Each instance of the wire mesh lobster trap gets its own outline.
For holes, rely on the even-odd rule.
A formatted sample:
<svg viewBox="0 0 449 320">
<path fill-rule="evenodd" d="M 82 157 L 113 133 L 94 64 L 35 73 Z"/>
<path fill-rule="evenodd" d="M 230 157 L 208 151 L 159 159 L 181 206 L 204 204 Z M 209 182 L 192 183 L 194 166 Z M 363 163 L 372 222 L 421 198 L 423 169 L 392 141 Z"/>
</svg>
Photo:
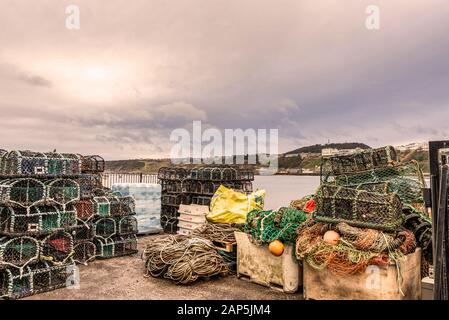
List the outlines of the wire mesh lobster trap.
<svg viewBox="0 0 449 320">
<path fill-rule="evenodd" d="M 58 176 L 67 175 L 71 176 L 73 175 L 77 175 L 81 173 L 81 160 L 80 156 L 76 154 L 58 153 L 44 153 L 47 158 L 47 170 L 46 174 L 52 176 Z"/>
<path fill-rule="evenodd" d="M 88 156 L 81 156 L 81 169 L 82 173 L 99 173 L 104 172 L 105 168 L 105 163 L 104 159 L 100 156 L 96 155 L 90 155 Z"/>
<path fill-rule="evenodd" d="M 76 243 L 74 246 L 74 253 L 73 258 L 76 263 L 85 265 L 96 258 L 96 246 L 93 241 L 86 240 Z"/>
<path fill-rule="evenodd" d="M 62 179 L 56 179 L 50 180 L 46 182 L 47 194 L 46 198 L 47 202 L 52 203 L 58 204 L 64 207 L 68 204 L 76 201 L 80 200 L 80 187 L 78 183 L 74 180 L 61 178 Z"/>
<path fill-rule="evenodd" d="M 0 298 L 14 299 L 18 299 L 40 293 L 51 291 L 60 288 L 66 287 L 74 276 L 76 268 L 74 264 L 64 264 L 56 266 L 53 266 L 45 262 L 38 262 L 38 263 L 28 266 L 21 273 L 18 269 L 9 268 L 4 270 L 0 270 Z"/>
<path fill-rule="evenodd" d="M 424 201 L 422 190 L 427 186 L 421 169 L 418 162 L 414 161 L 409 162 L 402 163 L 392 166 L 375 169 L 371 170 L 336 176 L 322 176 L 322 183 L 331 184 L 348 187 L 362 189 L 364 188 L 368 190 L 371 188 L 384 193 L 396 193 L 404 204 L 408 204 L 416 206 L 423 207 Z"/>
<path fill-rule="evenodd" d="M 398 162 L 398 158 L 396 150 L 391 146 L 387 146 L 381 148 L 364 150 L 353 154 L 345 155 L 338 155 L 322 158 L 322 165 L 321 169 L 324 176 L 331 175 L 339 175 L 363 171 L 390 166 Z"/>
<path fill-rule="evenodd" d="M 32 175 L 49 176 L 72 175 L 78 175 L 81 171 L 81 161 L 79 156 L 74 154 L 48 153 L 44 153 L 29 151 L 12 151 L 2 156 L 2 173 L 0 174 L 13 176 Z"/>
<path fill-rule="evenodd" d="M 30 267 L 26 267 L 21 272 L 19 269 L 9 268 L 2 270 L 0 268 L 0 298 L 15 299 L 19 299 L 23 297 L 29 296 L 33 294 L 33 288 L 32 273 Z"/>
<path fill-rule="evenodd" d="M 120 236 L 108 239 L 100 238 L 95 238 L 95 242 L 97 250 L 97 257 L 104 259 L 134 254 L 138 252 L 137 243 L 137 238 L 134 234 L 126 237 Z"/>
<path fill-rule="evenodd" d="M 101 237 L 106 239 L 111 237 L 117 234 L 117 225 L 116 221 L 112 218 L 100 218 L 95 220 L 93 224 L 94 232 L 95 237 Z"/>
<path fill-rule="evenodd" d="M 117 234 L 121 236 L 128 235 L 137 234 L 138 232 L 138 224 L 137 219 L 133 216 L 127 216 L 120 218 L 116 218 L 117 222 L 118 230 Z"/>
<path fill-rule="evenodd" d="M 93 198 L 95 215 L 103 217 L 114 216 L 122 216 L 131 215 L 135 214 L 135 199 L 131 196 L 127 196 L 107 195 L 109 196 L 95 197 Z"/>
<path fill-rule="evenodd" d="M 76 212 L 77 218 L 81 220 L 86 221 L 90 220 L 94 216 L 95 212 L 95 203 L 91 200 L 79 200 L 81 201 L 76 201 L 73 205 L 73 207 Z"/>
<path fill-rule="evenodd" d="M 76 268 L 73 263 L 69 263 L 55 266 L 43 261 L 31 266 L 30 267 L 32 275 L 32 293 L 37 294 L 58 289 L 66 287 L 70 284 L 70 280 L 74 277 Z"/>
<path fill-rule="evenodd" d="M 76 179 L 76 182 L 79 184 L 80 188 L 80 198 L 83 199 L 89 199 L 97 195 L 100 190 L 102 189 L 102 185 L 101 178 L 99 175 L 88 174 L 84 174 Z"/>
<path fill-rule="evenodd" d="M 313 215 L 318 222 L 333 223 L 345 222 L 352 226 L 384 230 L 387 231 L 395 231 L 401 226 L 403 221 L 402 204 L 399 198 L 396 194 L 384 194 L 331 185 L 321 185 L 316 194 L 317 208 Z"/>
<path fill-rule="evenodd" d="M 39 241 L 31 237 L 26 236 L 16 237 L 17 238 L 1 237 L 0 240 L 0 269 L 6 267 L 13 267 L 21 269 L 27 265 L 38 260 L 40 251 L 40 245 Z"/>
<path fill-rule="evenodd" d="M 44 184 L 40 181 L 36 179 L 32 178 L 21 178 L 19 179 L 12 179 L 4 180 L 0 181 L 0 203 L 12 206 L 20 206 L 25 208 L 29 208 L 35 206 L 44 202 L 46 198 L 46 189 Z"/>
<path fill-rule="evenodd" d="M 41 249 L 40 256 L 41 260 L 50 262 L 54 264 L 70 262 L 74 253 L 73 249 L 74 247 L 73 237 L 69 233 L 65 232 L 56 232 L 45 237 L 41 242 Z"/>
<path fill-rule="evenodd" d="M 183 168 L 173 168 L 163 167 L 159 169 L 158 174 L 158 179 L 161 180 L 182 180 L 189 177 L 190 174 L 188 170 Z"/>
<path fill-rule="evenodd" d="M 55 206 L 38 206 L 30 208 L 29 213 L 25 208 L 3 207 L 0 206 L 0 233 L 11 236 L 30 235 L 39 235 L 49 233 L 54 231 L 73 228 L 76 224 L 76 211 L 71 211 L 60 210 Z"/>
<path fill-rule="evenodd" d="M 74 243 L 77 243 L 82 241 L 91 240 L 93 239 L 95 235 L 94 232 L 94 228 L 93 224 L 84 221 L 79 219 L 77 219 L 77 225 L 73 228 L 72 233 L 72 235 Z"/>
</svg>

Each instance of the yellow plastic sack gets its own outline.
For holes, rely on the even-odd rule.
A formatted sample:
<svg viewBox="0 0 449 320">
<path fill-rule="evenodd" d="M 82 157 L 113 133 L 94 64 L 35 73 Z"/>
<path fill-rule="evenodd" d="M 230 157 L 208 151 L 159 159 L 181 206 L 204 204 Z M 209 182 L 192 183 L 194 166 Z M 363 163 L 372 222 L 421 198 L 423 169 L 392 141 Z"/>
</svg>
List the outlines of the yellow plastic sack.
<svg viewBox="0 0 449 320">
<path fill-rule="evenodd" d="M 246 222 L 247 214 L 254 209 L 263 210 L 264 206 L 265 190 L 258 190 L 248 195 L 233 190 L 221 185 L 215 193 L 211 201 L 210 210 L 209 214 L 207 215 L 207 219 L 212 222 L 223 223 L 235 223 L 242 224 Z"/>
</svg>

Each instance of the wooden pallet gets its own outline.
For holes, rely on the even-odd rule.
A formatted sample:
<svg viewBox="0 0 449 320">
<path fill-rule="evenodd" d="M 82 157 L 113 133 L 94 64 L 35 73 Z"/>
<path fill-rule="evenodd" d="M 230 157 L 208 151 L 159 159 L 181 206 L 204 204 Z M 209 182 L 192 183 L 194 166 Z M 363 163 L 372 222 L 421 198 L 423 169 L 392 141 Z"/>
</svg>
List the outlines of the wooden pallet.
<svg viewBox="0 0 449 320">
<path fill-rule="evenodd" d="M 236 249 L 237 243 L 235 242 L 217 241 L 212 241 L 217 250 L 221 251 L 230 252 L 234 252 Z"/>
</svg>

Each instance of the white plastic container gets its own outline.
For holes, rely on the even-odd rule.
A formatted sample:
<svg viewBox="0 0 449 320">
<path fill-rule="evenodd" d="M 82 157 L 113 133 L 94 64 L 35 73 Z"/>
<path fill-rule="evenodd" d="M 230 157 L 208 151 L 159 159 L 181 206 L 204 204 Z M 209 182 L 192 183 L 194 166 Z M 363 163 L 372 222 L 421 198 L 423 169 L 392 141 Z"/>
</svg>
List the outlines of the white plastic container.
<svg viewBox="0 0 449 320">
<path fill-rule="evenodd" d="M 294 248 L 290 245 L 287 245 L 283 254 L 277 257 L 270 253 L 267 245 L 257 245 L 252 243 L 248 234 L 241 232 L 235 232 L 235 236 L 237 243 L 237 277 L 248 280 L 255 283 L 275 289 L 281 290 L 287 293 L 296 293 L 302 284 L 302 268 L 298 263 L 293 253 Z"/>
<path fill-rule="evenodd" d="M 136 218 L 138 222 L 138 234 L 147 234 L 158 233 L 162 231 L 162 228 L 160 223 L 161 205 L 161 185 L 157 184 L 133 183 L 117 183 L 112 186 L 112 191 L 119 192 L 123 195 L 130 195 L 134 197 L 136 206 Z"/>
</svg>

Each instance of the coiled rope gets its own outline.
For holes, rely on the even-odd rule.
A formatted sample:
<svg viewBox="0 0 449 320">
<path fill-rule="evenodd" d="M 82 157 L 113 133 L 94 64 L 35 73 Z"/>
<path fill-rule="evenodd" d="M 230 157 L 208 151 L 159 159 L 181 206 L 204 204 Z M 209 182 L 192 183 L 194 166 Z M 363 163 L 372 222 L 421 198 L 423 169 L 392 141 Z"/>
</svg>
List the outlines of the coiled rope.
<svg viewBox="0 0 449 320">
<path fill-rule="evenodd" d="M 190 238 L 183 236 L 177 235 L 163 238 L 155 239 L 148 244 L 143 253 L 143 257 L 145 261 L 146 272 L 146 276 L 163 277 L 172 280 L 178 284 L 187 284 L 192 283 L 201 278 L 207 278 L 218 275 L 227 275 L 230 271 L 228 266 L 221 255 L 215 249 L 211 241 L 201 238 Z"/>
</svg>

